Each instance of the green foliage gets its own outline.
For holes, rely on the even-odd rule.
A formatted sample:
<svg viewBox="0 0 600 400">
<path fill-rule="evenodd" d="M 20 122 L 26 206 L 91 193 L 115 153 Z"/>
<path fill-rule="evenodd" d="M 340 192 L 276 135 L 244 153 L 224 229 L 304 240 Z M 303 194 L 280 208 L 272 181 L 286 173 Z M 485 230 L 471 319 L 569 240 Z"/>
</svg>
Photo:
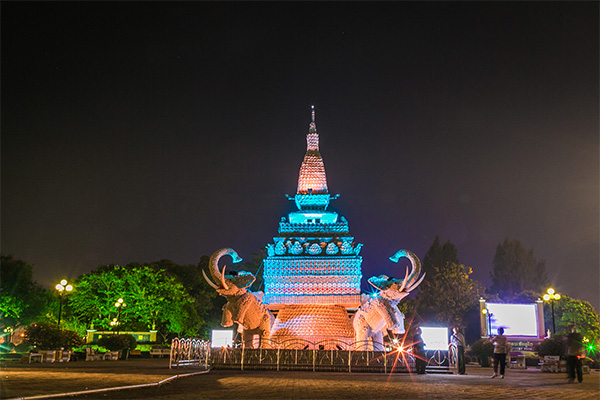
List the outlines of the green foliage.
<svg viewBox="0 0 600 400">
<path fill-rule="evenodd" d="M 9 342 L 9 343 L 4 342 L 0 344 L 0 353 L 9 353 L 11 352 L 15 349 L 15 345 L 13 343 Z"/>
<path fill-rule="evenodd" d="M 459 264 L 458 251 L 455 245 L 448 240 L 444 245 L 440 245 L 439 236 L 436 236 L 433 243 L 423 258 L 422 266 L 425 273 L 430 274 L 435 272 L 433 267 L 444 268 L 449 263 Z"/>
<path fill-rule="evenodd" d="M 464 326 L 469 312 L 477 308 L 479 296 L 479 283 L 470 277 L 473 269 L 454 263 L 449 263 L 443 268 L 432 266 L 432 273 L 426 277 L 417 296 L 417 307 L 421 316 L 425 321 L 440 322 L 448 326 Z"/>
<path fill-rule="evenodd" d="M 1 255 L 0 280 L 0 327 L 12 326 L 13 327 L 27 325 L 42 318 L 49 310 L 52 299 L 51 292 L 38 285 L 33 279 L 33 266 L 23 261 L 15 259 L 10 255 Z"/>
<path fill-rule="evenodd" d="M 55 349 L 63 347 L 69 349 L 79 346 L 84 342 L 80 335 L 76 332 L 68 330 L 60 330 L 52 324 L 42 322 L 38 322 L 27 327 L 24 333 L 24 342 L 31 346 L 46 349 Z"/>
<path fill-rule="evenodd" d="M 24 342 L 21 343 L 15 346 L 14 350 L 18 353 L 24 353 L 29 352 L 29 351 L 31 348 L 32 347 L 28 344 Z"/>
<path fill-rule="evenodd" d="M 86 344 L 78 347 L 74 347 L 73 350 L 75 352 L 80 352 L 84 353 L 86 352 L 86 348 L 90 348 L 95 350 L 95 352 L 99 353 L 103 353 L 108 351 L 110 350 L 102 346 L 100 346 L 96 344 Z"/>
<path fill-rule="evenodd" d="M 397 307 L 405 316 L 405 324 L 412 320 L 416 317 L 417 311 L 417 306 L 416 299 L 407 297 L 400 302 Z"/>
<path fill-rule="evenodd" d="M 513 240 L 506 238 L 503 243 L 498 245 L 496 251 L 493 261 L 493 269 L 490 274 L 492 281 L 491 291 L 498 294 L 506 301 L 512 301 L 514 297 L 524 292 L 529 291 L 535 293 L 542 293 L 545 289 L 548 282 L 545 261 L 538 261 L 533 254 L 533 250 L 526 250 L 519 240 Z"/>
<path fill-rule="evenodd" d="M 202 275 L 202 268 L 208 265 L 209 257 L 203 256 L 201 259 L 201 265 L 196 266 L 192 265 L 178 265 L 168 260 L 161 260 L 160 262 L 147 265 L 155 269 L 163 269 L 176 277 L 185 288 L 193 301 L 194 302 L 186 306 L 187 311 L 180 316 L 188 315 L 186 320 L 180 320 L 177 324 L 173 321 L 174 326 L 179 326 L 181 329 L 173 329 L 174 332 L 195 332 L 192 334 L 197 335 L 199 330 L 203 331 L 206 327 L 214 310 L 214 305 L 215 299 L 219 297 L 214 289 L 210 287 Z M 217 309 L 220 311 L 222 306 Z M 195 311 L 191 310 L 192 307 Z"/>
<path fill-rule="evenodd" d="M 560 299 L 554 303 L 555 320 L 557 333 L 566 333 L 570 332 L 570 326 L 574 324 L 577 325 L 579 331 L 584 336 L 591 340 L 600 337 L 600 317 L 592 305 L 588 302 L 572 298 L 567 295 L 562 295 Z M 552 313 L 550 304 L 545 303 L 544 311 L 544 315 L 546 327 L 552 327 Z"/>
<path fill-rule="evenodd" d="M 442 323 L 448 326 L 465 326 L 468 314 L 477 308 L 479 296 L 479 283 L 471 278 L 472 269 L 458 263 L 458 251 L 455 245 L 448 241 L 442 246 L 437 235 L 435 240 L 423 258 L 423 269 L 427 274 L 420 286 L 415 305 L 419 315 L 425 321 L 436 323 Z"/>
<path fill-rule="evenodd" d="M 561 356 L 565 355 L 566 345 L 566 340 L 565 335 L 553 335 L 552 337 L 545 339 L 537 345 L 534 349 L 540 357 L 549 356 Z"/>
<path fill-rule="evenodd" d="M 148 352 L 152 349 L 154 345 L 148 344 L 137 344 L 136 348 L 135 349 L 140 351 L 143 352 Z"/>
<path fill-rule="evenodd" d="M 478 357 L 479 357 L 482 366 L 488 366 L 488 357 L 493 357 L 494 347 L 490 340 L 485 338 L 483 338 L 478 340 L 471 345 L 470 352 Z"/>
<path fill-rule="evenodd" d="M 174 332 L 180 335 L 193 335 L 197 332 L 200 322 L 196 310 L 193 306 L 194 300 L 176 276 L 152 264 L 147 265 L 131 264 L 125 267 L 111 265 L 99 267 L 91 273 L 79 277 L 69 301 L 69 310 L 81 321 L 96 329 L 140 330 L 153 329 Z M 116 307 L 117 299 L 123 299 L 124 306 Z M 119 324 L 112 327 L 109 323 L 115 319 Z"/>
<path fill-rule="evenodd" d="M 135 349 L 137 345 L 135 338 L 131 335 L 127 334 L 121 334 L 119 335 L 109 335 L 101 337 L 98 341 L 98 345 L 106 348 L 111 351 L 119 351 L 128 349 L 131 350 Z"/>
</svg>

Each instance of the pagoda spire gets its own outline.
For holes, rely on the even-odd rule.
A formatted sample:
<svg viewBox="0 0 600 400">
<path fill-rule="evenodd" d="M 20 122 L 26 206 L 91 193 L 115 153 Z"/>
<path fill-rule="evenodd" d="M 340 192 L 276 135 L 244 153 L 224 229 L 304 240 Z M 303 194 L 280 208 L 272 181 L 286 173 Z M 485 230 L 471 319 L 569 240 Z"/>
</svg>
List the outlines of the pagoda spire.
<svg viewBox="0 0 600 400">
<path fill-rule="evenodd" d="M 307 136 L 307 151 L 319 151 L 319 138 L 316 127 L 315 116 L 315 107 L 313 104 L 311 107 L 312 119 L 309 125 L 309 132 Z"/>
<path fill-rule="evenodd" d="M 329 202 L 329 198 L 326 175 L 323 160 L 319 151 L 319 136 L 316 129 L 315 112 L 314 104 L 311 108 L 311 121 L 309 125 L 309 131 L 307 135 L 307 149 L 300 170 L 296 198 L 296 203 L 300 209 L 321 208 L 326 208 Z"/>
</svg>

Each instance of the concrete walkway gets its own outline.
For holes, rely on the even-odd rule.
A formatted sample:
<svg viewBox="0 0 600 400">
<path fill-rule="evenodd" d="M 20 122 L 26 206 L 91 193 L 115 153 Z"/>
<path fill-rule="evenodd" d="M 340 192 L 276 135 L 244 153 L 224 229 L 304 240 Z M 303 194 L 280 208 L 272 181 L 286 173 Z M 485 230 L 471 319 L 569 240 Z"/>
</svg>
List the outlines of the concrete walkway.
<svg viewBox="0 0 600 400">
<path fill-rule="evenodd" d="M 600 373 L 594 372 L 585 376 L 583 384 L 568 384 L 565 374 L 542 373 L 537 369 L 507 371 L 506 379 L 490 379 L 491 368 L 468 367 L 467 376 L 429 374 L 425 375 L 361 373 L 351 373 L 288 371 L 212 371 L 206 374 L 182 377 L 160 386 L 96 393 L 67 398 L 104 399 L 284 399 L 502 399 L 600 399 Z M 140 360 L 117 361 L 78 362 L 66 364 L 32 364 L 2 363 L 1 382 L 1 394 L 2 399 L 81 391 L 81 390 L 159 382 L 175 375 L 198 371 L 194 369 L 168 370 L 168 359 L 138 359 Z"/>
</svg>

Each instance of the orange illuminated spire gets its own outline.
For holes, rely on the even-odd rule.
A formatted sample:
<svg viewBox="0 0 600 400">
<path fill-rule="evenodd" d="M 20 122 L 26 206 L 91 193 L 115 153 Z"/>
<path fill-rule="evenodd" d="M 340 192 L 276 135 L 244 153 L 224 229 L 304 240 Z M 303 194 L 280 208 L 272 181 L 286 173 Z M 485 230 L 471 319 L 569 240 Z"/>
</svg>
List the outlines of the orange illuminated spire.
<svg viewBox="0 0 600 400">
<path fill-rule="evenodd" d="M 311 106 L 312 112 L 312 120 L 309 126 L 309 132 L 307 135 L 307 150 L 302 163 L 299 175 L 297 193 L 298 195 L 317 194 L 328 194 L 327 182 L 324 165 L 322 158 L 319 151 L 319 138 L 316 127 L 315 116 L 315 111 L 314 106 Z"/>
</svg>

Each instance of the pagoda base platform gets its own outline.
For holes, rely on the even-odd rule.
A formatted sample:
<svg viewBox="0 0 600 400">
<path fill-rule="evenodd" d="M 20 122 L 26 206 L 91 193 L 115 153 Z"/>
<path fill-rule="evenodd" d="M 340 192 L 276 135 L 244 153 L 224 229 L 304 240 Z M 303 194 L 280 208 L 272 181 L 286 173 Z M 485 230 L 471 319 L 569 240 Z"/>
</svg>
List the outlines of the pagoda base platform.
<svg viewBox="0 0 600 400">
<path fill-rule="evenodd" d="M 324 350 L 336 345 L 326 343 L 327 340 L 338 341 L 343 341 L 349 343 L 353 342 L 355 334 L 350 317 L 345 307 L 338 305 L 316 305 L 285 305 L 280 308 L 273 326 L 271 330 L 271 339 L 280 342 L 287 342 L 286 348 L 303 348 L 303 342 L 306 341 L 314 343 L 324 342 L 320 344 Z"/>
</svg>

